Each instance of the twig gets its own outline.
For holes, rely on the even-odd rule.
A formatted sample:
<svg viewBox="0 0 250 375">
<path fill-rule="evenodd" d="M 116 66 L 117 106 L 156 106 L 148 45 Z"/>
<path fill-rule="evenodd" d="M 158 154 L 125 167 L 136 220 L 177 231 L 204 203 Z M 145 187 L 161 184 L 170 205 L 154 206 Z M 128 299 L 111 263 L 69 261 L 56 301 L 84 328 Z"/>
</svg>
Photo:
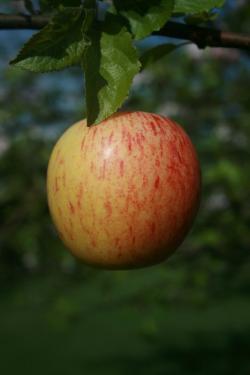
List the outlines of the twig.
<svg viewBox="0 0 250 375">
<path fill-rule="evenodd" d="M 191 41 L 201 48 L 210 47 L 214 47 L 235 48 L 250 51 L 250 36 L 248 35 L 241 34 L 223 31 L 216 29 L 195 26 L 172 22 L 169 22 L 156 34 L 180 39 L 183 39 Z"/>
<path fill-rule="evenodd" d="M 34 29 L 34 30 L 43 28 L 49 22 L 50 18 L 51 17 L 37 15 L 33 16 L 19 15 L 14 15 L 0 14 L 0 30 L 5 30 L 26 29 Z"/>
<path fill-rule="evenodd" d="M 173 22 L 168 22 L 160 31 L 153 34 L 191 41 L 201 48 L 210 47 L 214 47 L 235 48 L 250 51 L 250 36 L 241 34 L 223 31 L 215 29 L 196 26 Z M 50 18 L 46 16 L 37 15 L 33 16 L 11 15 L 0 14 L 0 30 L 29 29 L 40 29 L 48 23 Z"/>
</svg>

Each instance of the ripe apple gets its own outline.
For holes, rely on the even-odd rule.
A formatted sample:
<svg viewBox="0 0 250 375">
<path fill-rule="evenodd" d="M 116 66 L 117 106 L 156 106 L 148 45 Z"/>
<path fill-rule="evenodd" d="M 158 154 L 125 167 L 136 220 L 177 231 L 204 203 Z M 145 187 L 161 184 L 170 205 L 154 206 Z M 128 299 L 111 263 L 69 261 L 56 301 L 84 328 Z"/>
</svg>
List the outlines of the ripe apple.
<svg viewBox="0 0 250 375">
<path fill-rule="evenodd" d="M 52 217 L 61 239 L 74 255 L 91 265 L 111 269 L 138 268 L 155 264 L 170 256 L 180 244 L 190 228 L 198 209 L 200 192 L 200 168 L 194 148 L 188 136 L 178 124 L 165 117 L 144 112 L 117 113 L 96 126 L 87 127 L 85 119 L 70 127 L 61 137 L 55 146 L 50 159 L 47 178 L 48 203 Z"/>
</svg>

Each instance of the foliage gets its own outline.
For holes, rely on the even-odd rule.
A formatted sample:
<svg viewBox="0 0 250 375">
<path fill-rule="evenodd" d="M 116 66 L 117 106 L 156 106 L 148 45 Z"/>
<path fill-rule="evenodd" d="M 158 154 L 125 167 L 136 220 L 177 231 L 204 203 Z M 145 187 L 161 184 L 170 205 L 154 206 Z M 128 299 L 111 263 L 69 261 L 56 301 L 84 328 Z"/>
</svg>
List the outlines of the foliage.
<svg viewBox="0 0 250 375">
<path fill-rule="evenodd" d="M 174 10 L 175 13 L 190 14 L 192 14 L 204 12 L 208 12 L 212 9 L 214 8 L 218 8 L 222 7 L 225 1 L 226 0 L 205 0 L 201 1 L 191 0 L 176 0 Z"/>
<path fill-rule="evenodd" d="M 130 0 L 126 1 L 114 0 L 112 7 L 107 7 L 107 12 L 102 15 L 101 11 L 103 3 L 92 0 L 85 1 L 65 0 L 47 1 L 43 0 L 40 7 L 44 11 L 56 10 L 57 12 L 52 18 L 49 24 L 27 42 L 12 63 L 19 67 L 36 72 L 45 72 L 57 70 L 76 64 L 80 65 L 84 69 L 86 86 L 87 120 L 89 125 L 98 123 L 112 114 L 120 107 L 126 98 L 133 79 L 139 69 L 139 58 L 134 49 L 133 41 L 138 39 L 145 38 L 155 31 L 160 30 L 173 14 L 190 15 L 198 22 L 211 20 L 210 11 L 223 5 L 224 0 L 207 0 L 201 2 L 197 0 L 161 0 L 153 1 Z M 152 49 L 147 52 L 147 61 L 158 59 L 175 48 L 170 45 L 164 49 L 160 47 L 161 52 Z M 111 86 L 114 90 L 111 96 L 110 90 Z M 124 68 L 128 62 L 128 71 Z M 190 23 L 190 18 L 185 19 Z M 126 55 L 126 59 L 120 58 Z M 88 84 L 93 81 L 94 85 Z M 94 105 L 90 106 L 94 101 Z"/>
<path fill-rule="evenodd" d="M 149 0 L 144 1 L 138 0 L 134 1 L 134 0 L 127 1 L 125 2 L 121 0 L 114 0 L 114 5 L 116 12 L 125 18 L 129 23 L 131 31 L 135 39 L 139 39 L 144 38 L 149 35 L 154 31 L 160 30 L 169 19 L 173 11 L 174 5 L 174 0 L 158 0 L 153 2 Z"/>
<path fill-rule="evenodd" d="M 131 35 L 125 27 L 113 21 L 114 15 L 111 14 L 107 16 L 102 28 L 102 30 L 98 30 L 98 25 L 96 25 L 95 32 L 87 34 L 91 44 L 87 51 L 83 62 L 83 66 L 86 73 L 85 81 L 86 93 L 87 117 L 90 124 L 99 122 L 103 119 L 108 117 L 122 105 L 124 99 L 128 94 L 129 88 L 136 73 L 138 73 L 140 67 L 136 51 L 132 44 Z"/>
<path fill-rule="evenodd" d="M 19 52 L 18 56 L 10 63 L 15 64 L 19 67 L 35 72 L 46 72 L 58 70 L 74 65 L 79 64 L 84 53 L 90 43 L 86 36 L 84 39 L 82 35 L 84 24 L 82 23 L 87 21 L 85 15 L 81 9 L 79 10 L 75 8 L 65 8 L 57 13 L 52 19 L 50 23 L 40 32 L 36 34 L 26 43 L 26 47 Z"/>
<path fill-rule="evenodd" d="M 59 6 L 70 7 L 76 7 L 81 5 L 82 1 L 80 0 L 41 0 L 40 2 L 40 6 L 42 10 L 46 11 L 53 10 L 59 8 L 61 7 Z"/>
<path fill-rule="evenodd" d="M 159 60 L 165 56 L 170 53 L 178 47 L 174 44 L 169 44 L 171 43 L 166 44 L 164 43 L 151 48 L 151 49 L 143 53 L 140 57 L 141 66 L 141 70 L 142 70 L 155 63 Z"/>
</svg>

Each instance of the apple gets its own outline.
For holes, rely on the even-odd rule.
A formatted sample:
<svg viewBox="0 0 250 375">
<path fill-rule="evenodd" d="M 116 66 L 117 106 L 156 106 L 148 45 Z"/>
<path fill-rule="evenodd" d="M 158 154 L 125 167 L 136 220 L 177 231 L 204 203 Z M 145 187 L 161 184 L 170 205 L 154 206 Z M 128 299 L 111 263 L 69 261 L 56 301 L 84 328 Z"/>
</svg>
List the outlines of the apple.
<svg viewBox="0 0 250 375">
<path fill-rule="evenodd" d="M 200 169 L 195 150 L 188 136 L 178 124 L 168 118 L 146 112 L 120 112 L 110 117 L 96 126 L 88 127 L 85 120 L 79 122 L 70 127 L 61 137 L 56 144 L 51 155 L 48 168 L 47 181 L 48 205 L 55 225 L 62 240 L 72 253 L 86 263 L 95 266 L 110 269 L 138 268 L 159 263 L 171 255 L 181 243 L 191 226 L 198 209 L 200 193 Z"/>
</svg>

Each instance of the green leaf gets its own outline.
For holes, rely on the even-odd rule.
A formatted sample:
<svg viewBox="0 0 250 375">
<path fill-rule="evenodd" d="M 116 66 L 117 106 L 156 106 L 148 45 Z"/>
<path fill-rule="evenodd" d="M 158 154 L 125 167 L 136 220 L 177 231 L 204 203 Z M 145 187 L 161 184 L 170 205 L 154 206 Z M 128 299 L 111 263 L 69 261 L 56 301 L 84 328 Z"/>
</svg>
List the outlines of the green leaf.
<svg viewBox="0 0 250 375">
<path fill-rule="evenodd" d="M 76 65 L 82 60 L 82 56 L 86 49 L 89 43 L 84 36 L 82 28 L 87 16 L 83 10 L 79 8 L 64 8 L 53 17 L 50 23 L 28 41 L 15 59 L 10 63 L 20 67 L 35 72 L 48 72 L 63 69 L 72 65 Z"/>
<path fill-rule="evenodd" d="M 47 10 L 56 9 L 60 7 L 62 5 L 66 7 L 71 7 L 80 6 L 81 4 L 81 0 L 41 0 L 40 3 L 40 5 L 41 9 L 46 11 Z"/>
<path fill-rule="evenodd" d="M 163 27 L 164 24 L 168 21 L 171 16 L 174 6 L 174 0 L 157 0 L 153 1 L 149 0 L 130 0 L 126 1 L 122 0 L 114 0 L 113 2 L 117 12 L 128 20 L 131 30 L 135 37 L 135 39 L 140 39 L 145 37 L 149 35 L 154 31 L 156 31 Z"/>
<path fill-rule="evenodd" d="M 85 73 L 86 101 L 87 103 L 87 119 L 88 125 L 99 123 L 115 112 L 121 105 L 127 96 L 134 76 L 139 71 L 140 65 L 136 50 L 132 43 L 132 36 L 125 27 L 116 22 L 116 15 L 108 14 L 104 22 L 97 22 L 91 33 L 88 35 L 92 43 L 88 48 L 84 57 L 83 66 Z"/>
<path fill-rule="evenodd" d="M 176 0 L 175 2 L 174 13 L 194 14 L 196 13 L 207 12 L 214 8 L 218 8 L 222 7 L 225 1 L 226 0 L 204 0 L 200 1 L 194 0 Z"/>
<path fill-rule="evenodd" d="M 218 14 L 218 12 L 215 12 L 212 11 L 208 12 L 204 12 L 187 15 L 185 18 L 185 22 L 188 24 L 193 25 L 198 25 L 202 23 L 205 23 L 209 21 L 213 21 L 217 18 Z"/>
<path fill-rule="evenodd" d="M 145 69 L 146 68 L 150 65 L 156 62 L 179 47 L 181 45 L 169 44 L 161 44 L 150 49 L 143 53 L 140 58 L 141 64 L 141 70 Z"/>
</svg>

